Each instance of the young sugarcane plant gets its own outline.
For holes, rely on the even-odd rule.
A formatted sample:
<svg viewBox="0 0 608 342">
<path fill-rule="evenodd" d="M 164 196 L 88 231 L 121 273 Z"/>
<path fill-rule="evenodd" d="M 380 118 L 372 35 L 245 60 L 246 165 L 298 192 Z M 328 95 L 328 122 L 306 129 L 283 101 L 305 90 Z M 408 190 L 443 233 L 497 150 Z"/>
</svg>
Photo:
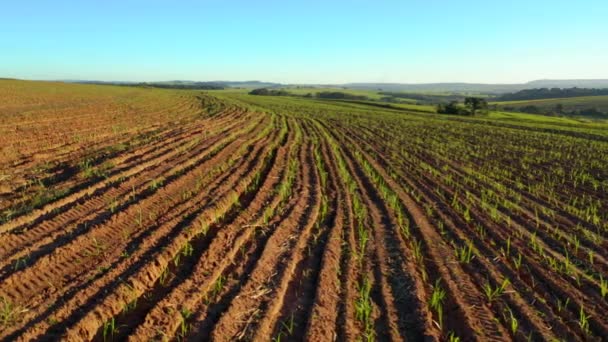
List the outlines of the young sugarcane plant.
<svg viewBox="0 0 608 342">
<path fill-rule="evenodd" d="M 488 302 L 491 303 L 503 294 L 506 288 L 510 283 L 509 279 L 504 279 L 500 286 L 496 287 L 497 288 L 492 287 L 489 283 L 484 284 L 483 289 L 485 294 L 488 299 Z"/>
<path fill-rule="evenodd" d="M 434 311 L 438 319 L 437 323 L 440 329 L 443 327 L 443 303 L 445 299 L 446 295 L 445 291 L 441 286 L 439 278 L 433 287 L 433 291 L 429 303 L 430 308 Z"/>
<path fill-rule="evenodd" d="M 474 256 L 472 243 L 469 240 L 466 245 L 467 246 L 457 247 L 455 251 L 456 256 L 460 262 L 466 264 L 470 263 L 470 262 Z"/>
</svg>

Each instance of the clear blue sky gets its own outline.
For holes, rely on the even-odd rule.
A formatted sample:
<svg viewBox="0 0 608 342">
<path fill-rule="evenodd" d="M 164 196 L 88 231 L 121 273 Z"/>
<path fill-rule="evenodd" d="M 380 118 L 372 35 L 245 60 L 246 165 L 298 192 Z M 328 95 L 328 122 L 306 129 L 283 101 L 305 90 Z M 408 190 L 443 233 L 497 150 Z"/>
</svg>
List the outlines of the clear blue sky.
<svg viewBox="0 0 608 342">
<path fill-rule="evenodd" d="M 263 80 L 294 83 L 334 83 L 364 81 L 415 83 L 449 81 L 516 83 L 541 78 L 608 78 L 608 0 L 508 0 L 504 1 L 456 0 L 333 0 L 318 1 L 222 0 L 178 1 L 135 0 L 7 1 L 2 4 L 0 26 L 0 76 L 33 79 L 81 79 L 146 81 L 182 79 L 195 80 Z"/>
</svg>

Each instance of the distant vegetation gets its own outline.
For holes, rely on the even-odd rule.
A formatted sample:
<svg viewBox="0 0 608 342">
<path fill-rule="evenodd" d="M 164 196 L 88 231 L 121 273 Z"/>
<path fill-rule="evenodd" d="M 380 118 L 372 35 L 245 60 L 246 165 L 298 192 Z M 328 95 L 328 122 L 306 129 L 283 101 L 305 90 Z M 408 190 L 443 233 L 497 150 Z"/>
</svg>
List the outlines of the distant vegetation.
<svg viewBox="0 0 608 342">
<path fill-rule="evenodd" d="M 521 101 L 497 102 L 492 104 L 497 109 L 514 112 L 520 112 L 534 114 L 539 114 L 553 116 L 572 116 L 585 117 L 599 119 L 603 119 L 608 118 L 608 96 L 586 96 L 585 97 L 553 98 Z"/>
<path fill-rule="evenodd" d="M 487 113 L 488 105 L 485 99 L 477 97 L 466 97 L 463 104 L 461 104 L 457 101 L 452 101 L 446 104 L 437 104 L 437 113 L 443 114 L 456 115 L 472 116 L 483 113 Z"/>
<path fill-rule="evenodd" d="M 599 80 L 540 80 L 519 84 L 484 84 L 462 83 L 440 83 L 418 84 L 383 83 L 359 83 L 337 84 L 313 84 L 303 85 L 285 84 L 252 80 L 248 81 L 223 81 L 219 80 L 202 82 L 186 80 L 180 80 L 151 82 L 155 84 L 190 84 L 203 83 L 214 84 L 226 88 L 254 89 L 259 88 L 283 88 L 287 87 L 294 88 L 337 88 L 346 89 L 350 92 L 382 92 L 400 94 L 406 93 L 421 94 L 435 93 L 434 95 L 441 93 L 469 95 L 478 94 L 497 95 L 533 88 L 570 88 L 574 87 L 583 88 L 608 88 L 608 80 Z M 128 85 L 134 85 L 138 82 L 120 81 L 68 80 L 63 81 L 70 83 L 97 84 Z M 454 101 L 463 99 L 450 99 Z"/>
<path fill-rule="evenodd" d="M 132 82 L 123 82 L 89 81 L 70 81 L 66 83 L 76 83 L 94 85 L 124 86 L 129 87 L 147 87 L 169 89 L 177 89 L 200 90 L 222 90 L 226 88 L 226 86 L 222 84 L 214 82 L 201 82 L 179 81 L 155 82 L 142 82 L 138 83 Z"/>
<path fill-rule="evenodd" d="M 510 106 L 506 106 L 500 107 L 507 111 L 513 111 L 534 114 L 552 115 L 559 116 L 581 116 L 595 118 L 608 118 L 608 112 L 603 112 L 596 108 L 591 107 L 589 108 L 577 109 L 569 110 L 565 109 L 564 105 L 560 103 L 556 103 L 554 107 L 549 107 L 540 105 L 535 105 L 531 104 L 523 106 L 518 107 Z"/>
<path fill-rule="evenodd" d="M 366 100 L 370 99 L 366 96 L 362 95 L 355 95 L 343 92 L 338 92 L 336 91 L 332 92 L 328 91 L 324 91 L 324 92 L 315 93 L 317 98 L 326 99 L 335 99 L 356 100 Z"/>
<path fill-rule="evenodd" d="M 440 103 L 448 103 L 454 101 L 461 101 L 465 98 L 463 95 L 453 94 L 446 95 L 438 94 L 407 93 L 403 92 L 379 92 L 378 94 L 386 96 L 380 100 L 387 102 L 398 102 L 399 99 L 404 99 L 413 100 L 417 101 L 421 103 L 433 103 L 431 104 Z"/>
<path fill-rule="evenodd" d="M 238 82 L 218 81 L 205 82 L 177 81 L 136 83 L 128 82 L 72 81 L 78 83 L 194 90 L 218 90 L 235 88 L 239 89 L 250 88 L 250 95 L 295 97 L 347 101 L 387 108 L 402 108 L 395 105 L 407 105 L 408 110 L 430 111 L 449 115 L 472 116 L 487 112 L 488 109 L 554 116 L 567 116 L 600 119 L 608 119 L 608 88 L 591 88 L 602 84 L 589 84 L 587 88 L 583 87 L 560 88 L 554 87 L 542 87 L 544 83 L 535 84 L 538 88 L 521 90 L 507 94 L 499 95 L 488 93 L 454 92 L 428 92 L 422 93 L 413 91 L 405 92 L 384 89 L 362 90 L 366 88 L 334 87 L 320 88 L 316 86 L 289 86 L 284 88 L 279 84 L 255 81 Z M 477 98 L 482 102 L 470 102 Z M 488 105 L 487 100 L 493 101 Z"/>
<path fill-rule="evenodd" d="M 260 89 L 255 89 L 249 92 L 250 95 L 272 96 L 286 96 L 293 95 L 288 92 L 283 90 L 276 90 L 264 88 L 258 88 Z"/>
<path fill-rule="evenodd" d="M 569 88 L 565 89 L 559 88 L 537 88 L 535 89 L 526 89 L 513 93 L 505 94 L 496 98 L 497 101 L 509 101 L 532 100 L 539 99 L 560 98 L 564 98 L 588 96 L 595 96 L 608 95 L 608 89 L 575 88 Z"/>
<path fill-rule="evenodd" d="M 178 89 L 201 90 L 222 90 L 226 88 L 221 85 L 213 83 L 203 82 L 199 82 L 186 84 L 182 83 L 147 83 L 145 82 L 143 83 L 134 84 L 137 86 L 149 87 L 171 89 Z"/>
<path fill-rule="evenodd" d="M 308 93 L 303 95 L 294 94 L 284 90 L 279 90 L 264 88 L 258 88 L 260 89 L 255 89 L 249 92 L 250 95 L 273 96 L 300 96 L 310 98 L 328 99 L 351 100 L 369 100 L 368 96 L 360 95 L 356 95 L 343 92 L 333 91 L 326 91 L 318 92 L 313 95 L 312 93 Z"/>
</svg>

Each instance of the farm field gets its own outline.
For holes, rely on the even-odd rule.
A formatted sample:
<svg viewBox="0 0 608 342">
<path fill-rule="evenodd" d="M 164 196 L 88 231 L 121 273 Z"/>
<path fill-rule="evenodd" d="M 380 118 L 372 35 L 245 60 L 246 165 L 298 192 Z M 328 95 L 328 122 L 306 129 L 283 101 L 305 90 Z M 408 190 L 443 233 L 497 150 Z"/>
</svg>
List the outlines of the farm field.
<svg viewBox="0 0 608 342">
<path fill-rule="evenodd" d="M 0 340 L 87 340 L 106 341 L 177 340 L 256 341 L 399 340 L 417 341 L 602 340 L 608 332 L 608 123 L 496 112 L 482 117 L 460 117 L 378 107 L 367 104 L 288 97 L 252 96 L 240 91 L 188 91 L 0 80 Z"/>
<path fill-rule="evenodd" d="M 373 100 L 380 100 L 384 96 L 378 93 L 378 91 L 362 90 L 353 89 L 341 87 L 309 87 L 299 86 L 295 87 L 291 87 L 280 88 L 278 89 L 284 90 L 292 94 L 302 96 L 309 94 L 313 95 L 320 92 L 341 92 L 352 95 L 361 96 L 365 96 Z"/>
<path fill-rule="evenodd" d="M 602 113 L 608 113 L 608 96 L 585 96 L 583 97 L 557 98 L 532 100 L 512 101 L 494 102 L 491 104 L 495 104 L 500 108 L 510 108 L 519 109 L 530 106 L 536 107 L 542 111 L 551 111 L 555 109 L 557 105 L 562 105 L 565 112 L 572 112 L 584 110 L 592 108 Z"/>
</svg>

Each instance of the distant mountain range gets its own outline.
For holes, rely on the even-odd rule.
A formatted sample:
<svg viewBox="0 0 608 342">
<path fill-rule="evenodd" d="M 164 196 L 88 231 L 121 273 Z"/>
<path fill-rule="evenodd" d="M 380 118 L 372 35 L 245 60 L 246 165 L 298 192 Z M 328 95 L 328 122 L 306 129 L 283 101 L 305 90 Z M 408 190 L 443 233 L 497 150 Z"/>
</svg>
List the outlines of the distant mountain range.
<svg viewBox="0 0 608 342">
<path fill-rule="evenodd" d="M 608 79 L 575 79 L 571 80 L 537 80 L 520 84 L 494 84 L 472 83 L 423 83 L 417 84 L 409 83 L 358 83 L 336 84 L 286 84 L 258 81 L 210 81 L 200 82 L 184 80 L 180 80 L 153 82 L 144 82 L 149 85 L 184 87 L 199 87 L 203 88 L 212 87 L 235 88 L 282 88 L 305 87 L 328 87 L 395 92 L 432 92 L 455 93 L 478 93 L 499 94 L 537 88 L 570 88 L 574 87 L 585 88 L 608 88 Z M 117 81 L 113 82 L 101 81 L 73 80 L 64 80 L 64 82 L 76 83 L 129 85 L 144 84 L 140 82 L 129 82 Z"/>
</svg>

